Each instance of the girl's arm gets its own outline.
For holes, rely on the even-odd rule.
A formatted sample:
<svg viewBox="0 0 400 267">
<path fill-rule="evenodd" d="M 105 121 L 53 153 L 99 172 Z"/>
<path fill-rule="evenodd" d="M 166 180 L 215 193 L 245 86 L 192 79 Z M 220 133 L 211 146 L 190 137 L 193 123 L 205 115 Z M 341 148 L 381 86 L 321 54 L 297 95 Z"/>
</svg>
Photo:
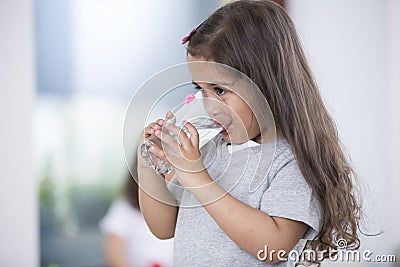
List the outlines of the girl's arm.
<svg viewBox="0 0 400 267">
<path fill-rule="evenodd" d="M 139 194 L 139 203 L 141 212 L 144 216 L 145 220 L 151 231 L 158 239 L 168 239 L 174 237 L 176 221 L 178 212 L 178 208 L 175 200 L 168 190 L 165 181 L 151 169 L 145 169 L 138 167 L 138 174 L 140 183 Z"/>
<path fill-rule="evenodd" d="M 153 123 L 146 127 L 144 131 L 143 137 L 139 142 L 139 147 L 137 153 L 137 170 L 139 182 L 139 201 L 140 209 L 151 232 L 157 237 L 161 239 L 168 239 L 173 237 L 175 232 L 175 228 L 178 211 L 178 207 L 175 199 L 169 191 L 166 185 L 166 181 L 156 173 L 153 169 L 149 168 L 148 164 L 140 155 L 140 146 L 143 142 L 143 140 L 153 134 L 155 129 L 160 129 L 161 125 L 160 121 Z M 162 150 L 152 151 L 161 158 L 166 156 L 161 155 Z M 168 177 L 164 177 L 167 181 L 169 179 L 175 174 L 171 173 Z"/>
<path fill-rule="evenodd" d="M 278 217 L 272 217 L 261 211 L 251 207 L 236 199 L 225 191 L 211 178 L 206 170 L 201 172 L 193 174 L 189 173 L 181 174 L 180 182 L 186 181 L 183 186 L 187 188 L 195 196 L 226 234 L 239 246 L 255 257 L 259 256 L 264 258 L 264 253 L 259 252 L 267 246 L 269 254 L 267 253 L 266 262 L 271 264 L 279 262 L 278 251 L 283 250 L 287 253 L 289 253 L 294 247 L 304 234 L 307 229 L 306 223 Z M 281 259 L 288 255 L 286 254 L 280 254 Z M 271 257 L 272 250 L 275 250 Z M 225 197 L 219 198 L 221 196 Z"/>
</svg>

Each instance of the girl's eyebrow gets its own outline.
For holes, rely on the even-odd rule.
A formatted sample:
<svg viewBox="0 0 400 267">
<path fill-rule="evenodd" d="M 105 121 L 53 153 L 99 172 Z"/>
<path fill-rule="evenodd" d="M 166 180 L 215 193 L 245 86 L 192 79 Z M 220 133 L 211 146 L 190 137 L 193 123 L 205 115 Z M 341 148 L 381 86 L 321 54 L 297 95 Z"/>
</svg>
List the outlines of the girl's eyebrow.
<svg viewBox="0 0 400 267">
<path fill-rule="evenodd" d="M 210 84 L 212 86 L 223 86 L 230 85 L 228 83 L 224 83 L 220 82 L 222 83 L 207 83 Z M 200 87 L 196 82 L 192 81 L 192 84 L 196 86 Z"/>
<path fill-rule="evenodd" d="M 196 86 L 196 87 L 200 87 L 196 82 L 192 81 L 192 84 Z"/>
</svg>

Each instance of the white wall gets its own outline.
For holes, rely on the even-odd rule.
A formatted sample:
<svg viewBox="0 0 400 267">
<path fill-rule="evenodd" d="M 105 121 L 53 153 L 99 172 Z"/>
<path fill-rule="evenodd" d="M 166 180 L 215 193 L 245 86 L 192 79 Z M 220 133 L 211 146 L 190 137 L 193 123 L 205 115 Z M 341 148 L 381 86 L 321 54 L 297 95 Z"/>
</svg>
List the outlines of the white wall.
<svg viewBox="0 0 400 267">
<path fill-rule="evenodd" d="M 171 0 L 167 1 L 149 0 L 143 1 L 121 0 L 109 1 L 87 0 L 72 0 L 70 4 L 71 38 L 72 84 L 74 92 L 90 94 L 98 96 L 104 94 L 114 96 L 121 96 L 125 99 L 130 99 L 135 90 L 146 80 L 151 76 L 167 67 L 184 62 L 186 53 L 185 47 L 181 45 L 181 39 L 212 12 L 217 5 L 217 0 L 207 0 L 207 4 L 201 0 Z"/>
<path fill-rule="evenodd" d="M 1 0 L 0 5 L 0 132 L 0 212 L 1 216 L 0 223 L 0 266 L 14 267 L 25 266 L 38 266 L 37 196 L 35 191 L 36 185 L 33 175 L 32 130 L 32 119 L 34 95 L 33 18 L 32 0 Z"/>
<path fill-rule="evenodd" d="M 331 0 L 327 1 L 311 0 L 296 1 L 292 0 L 288 4 L 289 11 L 296 25 L 320 88 L 322 95 L 338 126 L 341 137 L 350 154 L 353 163 L 368 188 L 364 195 L 367 214 L 369 218 L 366 222 L 368 226 L 367 232 L 373 233 L 383 229 L 386 233 L 374 238 L 362 236 L 362 249 L 369 248 L 376 253 L 392 254 L 400 244 L 399 223 L 399 210 L 394 203 L 400 203 L 397 194 L 399 189 L 399 141 L 400 101 L 399 90 L 399 36 L 400 14 L 399 1 L 382 0 Z"/>
<path fill-rule="evenodd" d="M 392 172 L 393 172 L 391 185 L 393 189 L 391 193 L 391 201 L 393 204 L 392 215 L 393 213 L 393 232 L 395 237 L 400 241 L 400 228 L 398 227 L 400 224 L 400 208 L 397 206 L 400 201 L 400 195 L 398 191 L 400 188 L 400 116 L 400 42 L 400 1 L 396 0 L 389 0 L 389 11 L 390 9 L 389 18 L 389 44 L 390 50 L 389 54 L 390 58 L 390 75 L 391 101 L 391 114 L 392 130 L 391 141 L 393 145 L 392 148 Z M 398 244 L 398 248 L 400 251 L 400 244 Z"/>
</svg>

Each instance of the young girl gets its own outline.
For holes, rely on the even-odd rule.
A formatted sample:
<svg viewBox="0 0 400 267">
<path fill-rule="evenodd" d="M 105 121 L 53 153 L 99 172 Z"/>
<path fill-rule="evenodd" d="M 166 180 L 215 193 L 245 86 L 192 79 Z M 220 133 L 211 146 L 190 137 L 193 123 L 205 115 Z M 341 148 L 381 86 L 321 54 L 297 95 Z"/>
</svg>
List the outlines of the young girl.
<svg viewBox="0 0 400 267">
<path fill-rule="evenodd" d="M 297 255 L 290 252 L 302 252 L 306 247 L 316 252 L 318 256 L 305 259 L 317 264 L 337 249 L 338 241 L 345 242 L 347 248 L 356 249 L 360 245 L 357 232 L 360 213 L 360 207 L 354 194 L 353 182 L 354 172 L 342 150 L 335 125 L 324 105 L 309 67 L 293 24 L 284 9 L 272 2 L 243 0 L 230 3 L 220 8 L 185 38 L 184 42 L 188 41 L 187 56 L 188 63 L 201 61 L 216 62 L 230 66 L 247 75 L 257 86 L 269 104 L 276 126 L 276 135 L 267 133 L 259 125 L 251 108 L 245 100 L 229 87 L 193 79 L 196 86 L 202 92 L 205 99 L 215 99 L 230 109 L 236 116 L 214 140 L 214 144 L 199 149 L 198 131 L 189 123 L 184 124 L 191 136 L 179 131 L 179 143 L 162 131 L 163 127 L 170 127 L 170 131 L 178 133 L 179 129 L 166 125 L 164 120 L 159 120 L 146 127 L 143 138 L 155 135 L 163 140 L 164 149 L 154 146 L 151 151 L 162 159 L 173 161 L 175 166 L 189 166 L 190 171 L 175 167 L 172 173 L 163 180 L 148 166 L 145 160 L 138 156 L 138 175 L 141 188 L 139 195 L 141 210 L 153 234 L 162 239 L 175 237 L 174 250 L 174 266 L 264 266 L 271 263 L 280 266 L 293 266 L 297 260 L 287 256 Z M 270 146 L 275 143 L 275 154 L 266 179 L 255 191 L 248 191 L 252 169 L 258 166 L 252 162 L 260 161 L 259 149 Z M 246 153 L 232 151 L 233 146 L 248 141 L 249 145 Z M 244 174 L 229 192 L 226 185 L 239 173 Z M 230 159 L 235 155 L 240 158 L 240 154 L 247 154 L 245 159 L 230 164 Z M 150 196 L 145 188 L 157 188 L 157 198 Z M 212 151 L 216 156 L 211 164 L 203 164 Z M 179 184 L 185 189 L 176 191 L 175 184 Z M 246 134 L 239 134 L 241 126 L 245 128 Z M 165 204 L 178 202 L 180 206 Z M 220 111 L 214 110 L 213 114 L 217 116 Z"/>
</svg>

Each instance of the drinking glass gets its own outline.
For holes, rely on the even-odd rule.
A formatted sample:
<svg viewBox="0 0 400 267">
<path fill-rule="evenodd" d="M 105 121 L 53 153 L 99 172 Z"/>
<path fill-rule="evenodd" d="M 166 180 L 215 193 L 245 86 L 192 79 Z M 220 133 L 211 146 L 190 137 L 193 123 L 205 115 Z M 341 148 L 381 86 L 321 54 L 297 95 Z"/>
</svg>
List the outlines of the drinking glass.
<svg viewBox="0 0 400 267">
<path fill-rule="evenodd" d="M 206 143 L 212 139 L 223 130 L 223 124 L 211 118 L 204 107 L 201 91 L 197 93 L 187 96 L 182 104 L 172 111 L 173 116 L 165 121 L 166 124 L 173 124 L 182 130 L 190 137 L 189 133 L 182 123 L 184 121 L 190 122 L 197 130 L 199 134 L 199 148 L 203 147 Z M 146 138 L 144 142 L 141 146 L 141 156 L 148 161 L 150 167 L 160 174 L 163 175 L 169 174 L 172 170 L 172 166 L 169 162 L 159 158 L 149 150 L 150 147 L 155 145 L 162 148 L 161 140 L 153 134 L 150 137 Z M 179 142 L 178 136 L 168 131 L 167 133 Z M 164 127 L 163 132 L 167 131 Z"/>
</svg>

